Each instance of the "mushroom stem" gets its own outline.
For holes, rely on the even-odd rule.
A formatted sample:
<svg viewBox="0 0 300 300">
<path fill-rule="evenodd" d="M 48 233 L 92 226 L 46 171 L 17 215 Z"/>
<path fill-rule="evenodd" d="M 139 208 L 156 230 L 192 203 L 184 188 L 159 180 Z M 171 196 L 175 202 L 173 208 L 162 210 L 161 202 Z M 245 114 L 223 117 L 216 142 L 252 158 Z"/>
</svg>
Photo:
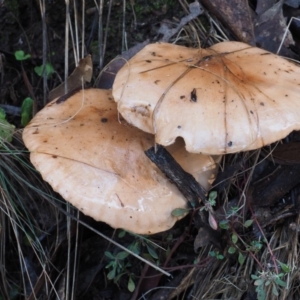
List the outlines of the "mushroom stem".
<svg viewBox="0 0 300 300">
<path fill-rule="evenodd" d="M 175 184 L 180 191 L 189 202 L 193 209 L 199 205 L 199 198 L 204 201 L 205 197 L 206 191 L 195 179 L 191 174 L 183 170 L 183 169 L 176 161 L 168 151 L 162 146 L 158 144 L 145 151 L 146 156 L 162 171 L 173 184 Z"/>
</svg>

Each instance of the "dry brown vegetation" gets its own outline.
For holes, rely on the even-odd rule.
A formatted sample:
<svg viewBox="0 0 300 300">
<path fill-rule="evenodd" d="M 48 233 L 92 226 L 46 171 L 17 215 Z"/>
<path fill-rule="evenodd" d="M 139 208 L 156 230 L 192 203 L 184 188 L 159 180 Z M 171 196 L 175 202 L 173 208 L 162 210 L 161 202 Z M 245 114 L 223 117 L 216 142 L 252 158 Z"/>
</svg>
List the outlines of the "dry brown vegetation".
<svg viewBox="0 0 300 300">
<path fill-rule="evenodd" d="M 0 300 L 25 299 L 250 299 L 299 299 L 299 223 L 300 179 L 299 133 L 294 132 L 282 141 L 259 150 L 226 155 L 220 163 L 220 171 L 204 210 L 195 210 L 168 231 L 151 236 L 140 236 L 112 228 L 83 215 L 69 205 L 44 182 L 29 161 L 29 154 L 21 140 L 22 125 L 21 108 L 24 99 L 29 96 L 33 99 L 33 114 L 48 102 L 49 92 L 62 83 L 73 71 L 81 58 L 91 53 L 93 69 L 92 80 L 87 85 L 110 88 L 120 64 L 115 63 L 105 67 L 113 58 L 125 51 L 123 55 L 127 60 L 145 44 L 162 40 L 191 47 L 207 47 L 224 40 L 242 41 L 265 49 L 298 60 L 299 56 L 299 21 L 291 18 L 300 15 L 299 1 L 282 1 L 202 0 L 200 9 L 197 3 L 167 0 L 153 1 L 83 1 L 34 0 L 28 1 L 0 0 L 0 106 L 6 113 L 5 121 L 0 115 L 0 128 L 8 128 L 10 123 L 15 126 L 14 134 L 3 140 L 5 130 L 0 129 Z M 36 74 L 35 68 L 47 64 L 51 67 L 49 73 Z M 17 50 L 22 50 L 31 57 L 18 61 L 15 56 Z M 208 222 L 209 214 L 218 222 L 218 230 L 213 230 Z"/>
</svg>

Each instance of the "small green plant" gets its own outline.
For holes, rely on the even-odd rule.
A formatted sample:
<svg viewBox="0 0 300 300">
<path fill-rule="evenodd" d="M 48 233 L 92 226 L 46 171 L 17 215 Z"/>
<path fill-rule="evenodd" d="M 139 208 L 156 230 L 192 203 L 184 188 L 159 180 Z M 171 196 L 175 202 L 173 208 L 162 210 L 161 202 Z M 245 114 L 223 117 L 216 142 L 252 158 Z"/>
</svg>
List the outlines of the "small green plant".
<svg viewBox="0 0 300 300">
<path fill-rule="evenodd" d="M 45 65 L 36 66 L 34 69 L 34 70 L 38 76 L 42 77 L 45 71 L 47 78 L 49 77 L 55 72 L 52 64 L 48 62 L 47 61 Z M 14 55 L 16 59 L 17 60 L 22 62 L 32 57 L 31 56 L 30 54 L 24 54 L 26 53 L 22 50 L 18 50 L 16 51 L 15 51 Z"/>
<path fill-rule="evenodd" d="M 9 123 L 6 119 L 6 115 L 5 111 L 1 108 L 0 109 L 0 136 L 1 144 L 3 140 L 9 142 L 11 142 L 15 128 L 15 126 Z"/>
<path fill-rule="evenodd" d="M 241 266 L 245 263 L 246 255 L 250 255 L 258 265 L 262 271 L 258 272 L 258 275 L 251 275 L 251 277 L 254 281 L 254 285 L 256 286 L 257 298 L 259 300 L 266 300 L 267 292 L 271 287 L 272 294 L 277 297 L 280 289 L 288 285 L 282 279 L 286 274 L 290 272 L 290 268 L 285 264 L 275 260 L 271 250 L 266 239 L 260 240 L 252 240 L 250 243 L 245 241 L 243 237 L 236 228 L 244 228 L 244 231 L 251 226 L 255 220 L 257 225 L 260 229 L 260 227 L 256 219 L 249 219 L 243 222 L 242 223 L 243 217 L 239 214 L 240 208 L 238 207 L 232 207 L 226 214 L 226 219 L 219 222 L 220 228 L 228 231 L 231 242 L 231 245 L 228 249 L 228 253 L 232 255 L 238 253 L 238 261 Z M 275 264 L 280 266 L 281 272 L 279 272 L 278 267 L 273 270 L 265 270 L 264 266 L 258 261 L 257 255 L 265 245 L 267 246 Z"/>
<path fill-rule="evenodd" d="M 117 284 L 123 275 L 127 275 L 128 277 L 127 287 L 130 292 L 133 292 L 135 289 L 134 275 L 128 270 L 132 266 L 128 259 L 129 253 L 125 251 L 121 251 L 116 254 L 112 254 L 112 253 L 106 250 L 105 255 L 109 260 L 109 262 L 106 266 L 107 269 L 109 269 L 109 273 L 107 274 L 107 278 Z M 134 241 L 127 248 L 136 254 L 140 255 L 149 260 L 155 261 L 158 266 L 159 264 L 159 258 L 156 252 L 155 248 L 156 248 L 154 244 L 143 236 L 140 236 L 129 233 L 131 235 L 135 237 Z M 119 238 L 123 238 L 127 232 L 123 229 L 118 235 Z M 147 250 L 148 251 L 142 251 Z"/>
<path fill-rule="evenodd" d="M 258 272 L 258 275 L 251 275 L 251 277 L 254 281 L 254 285 L 256 286 L 257 298 L 259 300 L 265 300 L 266 298 L 266 292 L 270 285 L 271 286 L 272 292 L 273 295 L 277 297 L 279 294 L 278 290 L 282 288 L 283 287 L 284 288 L 288 285 L 282 279 L 286 274 L 286 272 L 284 272 L 277 274 L 275 272 L 267 271 L 268 272 L 263 271 L 262 272 Z"/>
<path fill-rule="evenodd" d="M 28 59 L 32 56 L 29 54 L 24 54 L 26 53 L 22 50 L 17 50 L 19 51 L 15 51 L 14 55 L 15 55 L 16 60 L 21 61 L 23 61 Z"/>
<path fill-rule="evenodd" d="M 214 217 L 214 212 L 213 208 L 216 204 L 217 192 L 215 191 L 211 191 L 209 194 L 208 200 L 204 203 L 204 206 L 200 209 L 201 211 L 206 210 L 209 214 L 209 216 L 208 220 L 211 227 L 212 228 L 215 230 L 219 229 L 218 228 L 218 225 L 216 220 Z"/>
<path fill-rule="evenodd" d="M 228 248 L 228 253 L 230 254 L 234 254 L 238 251 L 238 262 L 242 265 L 243 265 L 245 261 L 245 257 L 244 253 L 257 253 L 262 247 L 262 242 L 260 241 L 251 241 L 250 245 L 247 244 L 235 230 L 234 227 L 234 221 L 231 221 L 227 219 L 228 220 L 223 220 L 219 222 L 220 229 L 221 228 L 225 230 L 230 231 L 230 235 L 232 244 L 233 245 Z M 246 220 L 243 224 L 238 221 L 244 228 L 248 228 L 249 227 L 253 224 L 253 220 Z M 235 214 L 236 216 L 238 210 L 235 209 Z M 244 246 L 244 250 L 241 249 L 241 246 Z M 242 242 L 240 246 L 238 242 Z M 232 210 L 230 215 L 232 216 Z"/>
<path fill-rule="evenodd" d="M 29 97 L 25 98 L 22 104 L 21 109 L 21 123 L 24 128 L 27 124 L 28 124 L 32 117 L 33 103 L 33 99 Z"/>
<path fill-rule="evenodd" d="M 47 78 L 51 76 L 54 72 L 54 68 L 53 68 L 52 64 L 51 64 L 47 62 L 45 65 L 44 67 L 44 65 L 38 66 L 35 67 L 34 70 L 38 76 L 42 77 L 44 73 L 45 71 L 45 73 L 47 77 Z"/>
<path fill-rule="evenodd" d="M 210 251 L 209 254 L 211 257 L 214 257 L 218 259 L 219 260 L 223 260 L 224 258 L 224 256 L 223 255 L 218 252 L 220 251 Z"/>
<path fill-rule="evenodd" d="M 117 283 L 124 274 L 127 274 L 127 269 L 131 266 L 130 262 L 126 261 L 127 256 L 128 257 L 129 253 L 125 251 L 122 251 L 114 255 L 110 252 L 106 251 L 104 256 L 107 256 L 110 261 L 106 266 L 106 268 L 110 269 L 108 275 L 107 273 L 107 278 L 110 280 L 114 280 L 114 283 Z M 129 279 L 128 282 L 127 287 L 129 291 L 133 292 L 135 288 L 135 284 L 131 275 L 129 275 Z"/>
<path fill-rule="evenodd" d="M 230 234 L 232 245 L 228 249 L 228 254 L 234 254 L 238 251 L 238 261 L 242 266 L 245 260 L 245 256 L 244 253 L 248 253 L 252 252 L 257 253 L 262 247 L 261 241 L 251 241 L 249 246 L 236 231 L 234 226 L 238 224 L 246 229 L 253 225 L 253 219 L 246 220 L 245 222 L 240 222 L 243 218 L 239 215 L 240 207 L 236 206 L 232 206 L 226 214 L 226 219 L 219 222 L 219 227 L 231 233 Z M 240 248 L 243 247 L 243 250 Z"/>
<path fill-rule="evenodd" d="M 134 242 L 131 243 L 128 248 L 133 252 L 138 255 L 143 255 L 143 257 L 151 261 L 155 261 L 158 265 L 160 263 L 157 261 L 159 258 L 157 253 L 156 252 L 155 245 L 152 243 L 147 239 L 142 236 L 134 236 L 136 237 Z M 143 252 L 142 254 L 142 249 L 147 249 L 147 252 Z"/>
</svg>

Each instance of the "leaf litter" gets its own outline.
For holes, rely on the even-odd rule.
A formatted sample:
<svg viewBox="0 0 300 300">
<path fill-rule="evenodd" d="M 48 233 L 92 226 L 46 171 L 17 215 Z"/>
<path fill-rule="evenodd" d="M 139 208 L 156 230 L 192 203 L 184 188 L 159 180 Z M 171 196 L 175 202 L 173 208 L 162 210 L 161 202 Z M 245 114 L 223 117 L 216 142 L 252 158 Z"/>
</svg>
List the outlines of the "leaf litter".
<svg viewBox="0 0 300 300">
<path fill-rule="evenodd" d="M 247 256 L 243 265 L 235 265 L 235 257 L 226 256 L 225 260 L 217 260 L 218 254 L 208 258 L 208 252 L 204 246 L 200 250 L 198 260 L 199 263 L 185 275 L 187 280 L 183 279 L 179 285 L 177 281 L 178 290 L 184 294 L 184 291 L 189 290 L 189 294 L 200 299 L 204 297 L 211 298 L 221 293 L 223 298 L 235 297 L 233 299 L 239 299 L 246 295 L 255 295 L 255 290 L 251 288 L 251 281 L 248 274 L 255 273 L 257 267 L 253 263 L 253 257 Z M 255 214 L 252 215 L 251 209 L 251 202 L 243 206 L 245 208 L 239 215 L 234 214 L 236 208 L 240 203 L 247 186 L 252 184 L 249 178 L 254 163 L 255 169 L 259 169 L 264 163 L 266 155 L 259 156 L 259 160 L 254 159 L 254 153 L 247 153 L 230 155 L 223 159 L 221 166 L 225 172 L 231 165 L 238 166 L 233 172 L 235 175 L 230 177 L 219 194 L 217 204 L 218 208 L 227 207 L 221 214 L 220 219 L 229 215 L 228 220 L 240 231 L 250 236 L 250 240 L 252 240 L 252 235 L 261 235 L 261 231 L 258 227 L 262 221 L 255 223 L 255 228 L 251 228 L 243 232 L 239 225 L 240 218 L 246 218 L 252 216 L 255 220 Z M 265 226 L 264 234 L 269 242 L 269 247 L 265 247 L 263 252 L 259 255 L 261 266 L 265 266 L 267 272 L 269 267 L 272 273 L 275 268 L 270 249 L 274 249 L 276 256 L 281 262 L 285 262 L 290 266 L 297 263 L 298 248 L 297 247 L 297 232 L 290 229 L 289 222 L 285 222 L 284 218 L 280 219 L 280 209 L 276 220 L 281 220 L 281 223 L 272 223 L 272 227 Z M 283 199 L 272 200 L 272 206 L 267 214 L 265 211 L 262 215 L 268 225 L 275 208 L 282 207 L 282 212 L 287 205 L 295 208 L 289 216 L 298 215 L 297 204 L 297 200 L 299 196 L 297 184 L 291 191 L 285 190 L 286 197 Z M 288 298 L 289 291 L 293 290 L 293 286 L 297 287 L 297 272 L 292 268 L 290 286 L 289 290 L 281 289 L 282 300 Z M 222 245 L 220 251 L 226 253 L 226 243 L 230 236 L 228 231 L 223 232 Z M 194 252 L 189 259 L 182 259 L 177 261 L 178 266 L 191 261 L 191 257 L 195 257 Z M 258 201 L 258 207 L 254 209 L 258 211 L 263 202 L 259 196 Z M 259 190 L 273 190 L 263 184 Z M 267 178 L 274 173 L 274 169 L 267 173 L 263 176 Z M 299 221 L 296 217 L 291 224 L 299 225 Z M 254 171 L 253 176 L 259 179 L 259 172 Z M 185 246 L 193 244 L 190 239 L 185 242 Z M 200 222 L 198 219 L 198 224 L 203 224 L 203 217 L 200 216 Z M 270 164 L 272 164 L 272 152 L 266 156 L 270 156 Z M 289 252 L 283 247 L 279 245 L 287 245 Z M 165 281 L 161 280 L 160 286 L 163 287 Z M 297 143 L 297 138 L 293 137 L 287 139 L 292 139 Z M 178 296 L 176 292 L 171 295 L 174 297 Z M 287 160 L 287 157 L 281 157 L 281 160 Z M 208 259 L 208 264 L 204 263 L 204 259 Z M 265 292 L 272 294 L 272 289 Z M 174 272 L 175 278 L 179 275 Z M 189 238 L 196 235 L 191 234 Z M 182 249 L 178 254 L 183 253 Z M 294 157 L 292 161 L 296 161 Z M 208 243 L 208 247 L 212 247 Z M 176 263 L 175 259 L 172 263 Z M 227 206 L 231 202 L 233 203 Z"/>
</svg>

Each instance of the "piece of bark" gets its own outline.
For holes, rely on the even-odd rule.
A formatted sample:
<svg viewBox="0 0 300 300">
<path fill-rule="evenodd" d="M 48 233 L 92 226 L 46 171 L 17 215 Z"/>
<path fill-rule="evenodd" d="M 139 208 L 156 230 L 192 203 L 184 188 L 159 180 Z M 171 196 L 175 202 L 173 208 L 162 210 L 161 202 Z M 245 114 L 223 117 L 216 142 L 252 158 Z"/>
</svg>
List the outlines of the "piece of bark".
<svg viewBox="0 0 300 300">
<path fill-rule="evenodd" d="M 222 191 L 227 188 L 236 174 L 237 173 L 241 170 L 242 170 L 242 163 L 236 163 L 233 165 L 226 165 L 224 170 L 219 172 L 218 173 L 216 178 L 213 184 L 213 190 L 218 192 L 217 193 L 223 192 Z"/>
<path fill-rule="evenodd" d="M 296 164 L 292 165 L 275 165 L 271 168 L 269 168 L 269 175 L 262 174 L 262 179 L 250 184 L 248 195 L 251 204 L 258 206 L 270 206 L 280 199 L 286 194 L 294 187 L 300 182 L 300 164 Z"/>
<path fill-rule="evenodd" d="M 273 161 L 278 164 L 285 165 L 289 165 L 300 164 L 300 142 L 288 142 L 290 143 L 282 144 L 278 144 L 275 149 L 271 151 L 271 153 L 267 152 L 265 155 L 269 160 Z"/>
<path fill-rule="evenodd" d="M 282 40 L 287 29 L 286 21 L 283 15 L 282 7 L 283 3 L 283 0 L 281 0 L 270 8 L 261 14 L 256 17 L 254 21 L 254 29 L 256 41 L 256 45 L 273 53 L 277 53 Z M 289 46 L 294 44 L 294 41 L 289 31 L 288 31 L 279 54 L 290 57 L 295 57 L 291 50 L 288 49 Z"/>
<path fill-rule="evenodd" d="M 200 0 L 208 10 L 211 13 L 217 17 L 221 22 L 225 26 L 230 29 L 239 41 L 247 43 L 251 45 L 255 46 L 255 40 L 253 24 L 252 20 L 251 11 L 247 0 L 230 0 L 226 1 L 222 0 Z"/>
<path fill-rule="evenodd" d="M 275 0 L 257 0 L 257 3 L 255 11 L 257 15 L 260 15 L 272 7 L 276 2 Z"/>
<path fill-rule="evenodd" d="M 297 8 L 295 9 L 299 8 L 300 4 L 300 1 L 298 0 L 285 0 L 284 3 L 284 4 L 289 6 L 293 8 Z"/>
<path fill-rule="evenodd" d="M 199 204 L 199 198 L 204 201 L 205 197 L 206 191 L 196 180 L 192 175 L 183 170 L 183 169 L 163 146 L 157 144 L 156 147 L 152 147 L 144 152 L 150 160 L 162 171 L 173 184 L 175 184 L 180 191 L 190 203 L 192 207 L 197 207 Z"/>
</svg>

